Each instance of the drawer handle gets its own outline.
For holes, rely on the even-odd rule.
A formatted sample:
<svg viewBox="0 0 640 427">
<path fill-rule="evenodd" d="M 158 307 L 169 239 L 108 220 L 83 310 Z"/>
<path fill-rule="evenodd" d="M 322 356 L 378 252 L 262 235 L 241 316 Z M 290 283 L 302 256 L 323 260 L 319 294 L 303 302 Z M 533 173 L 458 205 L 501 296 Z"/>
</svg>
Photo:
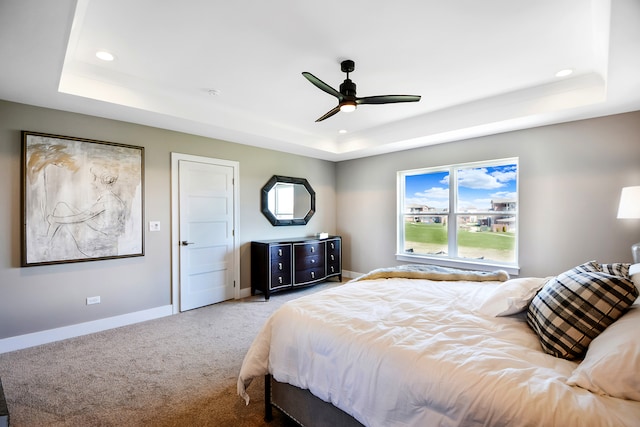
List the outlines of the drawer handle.
<svg viewBox="0 0 640 427">
<path fill-rule="evenodd" d="M 330 255 L 332 261 L 335 260 L 335 257 L 332 253 L 331 256 Z"/>
<path fill-rule="evenodd" d="M 334 242 L 330 243 L 331 249 L 335 249 L 334 243 L 332 243 Z"/>
<path fill-rule="evenodd" d="M 330 266 L 331 271 L 332 273 L 336 271 L 335 270 L 333 266 Z"/>
<path fill-rule="evenodd" d="M 312 246 L 311 248 L 311 252 L 314 253 L 315 251 L 315 247 Z"/>
<path fill-rule="evenodd" d="M 278 277 L 278 281 L 281 285 L 283 282 L 283 278 L 282 277 Z"/>
<path fill-rule="evenodd" d="M 315 264 L 316 260 L 314 259 L 312 259 L 311 262 L 313 264 Z"/>
<path fill-rule="evenodd" d="M 282 270 L 283 268 L 283 264 L 279 262 L 278 265 L 279 270 Z"/>
<path fill-rule="evenodd" d="M 314 279 L 315 279 L 315 272 L 311 272 L 311 278 Z"/>
<path fill-rule="evenodd" d="M 278 249 L 278 256 L 282 256 L 283 254 L 283 253 L 282 249 Z"/>
</svg>

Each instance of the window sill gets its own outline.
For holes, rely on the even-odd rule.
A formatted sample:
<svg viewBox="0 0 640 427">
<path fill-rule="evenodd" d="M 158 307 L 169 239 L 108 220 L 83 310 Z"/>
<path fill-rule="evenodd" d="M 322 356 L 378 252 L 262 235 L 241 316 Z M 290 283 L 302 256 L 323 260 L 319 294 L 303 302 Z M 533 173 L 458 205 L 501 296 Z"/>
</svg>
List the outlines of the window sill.
<svg viewBox="0 0 640 427">
<path fill-rule="evenodd" d="M 421 256 L 404 254 L 396 254 L 396 260 L 401 261 L 423 264 L 429 264 L 447 267 L 466 269 L 472 269 L 482 271 L 493 271 L 497 269 L 500 269 L 505 271 L 511 275 L 519 275 L 519 266 L 508 265 L 496 263 L 480 262 L 470 260 L 456 259 L 445 259 L 438 257 Z"/>
</svg>

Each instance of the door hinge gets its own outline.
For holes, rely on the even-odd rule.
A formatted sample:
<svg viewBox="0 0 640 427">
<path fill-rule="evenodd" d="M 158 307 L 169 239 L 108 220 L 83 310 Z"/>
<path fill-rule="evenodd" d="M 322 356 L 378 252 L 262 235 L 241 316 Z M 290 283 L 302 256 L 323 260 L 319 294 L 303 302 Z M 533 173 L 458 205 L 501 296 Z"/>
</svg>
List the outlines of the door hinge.
<svg viewBox="0 0 640 427">
<path fill-rule="evenodd" d="M 233 284 L 234 289 L 236 286 L 236 282 L 234 279 Z"/>
</svg>

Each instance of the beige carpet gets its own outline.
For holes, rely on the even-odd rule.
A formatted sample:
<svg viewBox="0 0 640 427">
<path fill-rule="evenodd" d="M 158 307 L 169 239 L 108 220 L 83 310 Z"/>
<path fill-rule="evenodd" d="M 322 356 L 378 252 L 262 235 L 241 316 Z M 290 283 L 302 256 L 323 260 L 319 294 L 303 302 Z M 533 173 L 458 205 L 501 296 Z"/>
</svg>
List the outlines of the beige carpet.
<svg viewBox="0 0 640 427">
<path fill-rule="evenodd" d="M 283 417 L 278 411 L 274 411 L 274 421 L 266 424 L 263 420 L 264 396 L 262 379 L 256 381 L 248 388 L 252 399 L 248 407 L 236 393 L 236 381 L 242 360 L 253 339 L 269 315 L 284 302 L 337 285 L 336 281 L 275 295 L 267 303 L 262 296 L 226 302 L 151 321 L 0 355 L 0 374 L 10 414 L 10 427 L 37 426 L 263 426 L 278 427 L 295 425 Z"/>
</svg>

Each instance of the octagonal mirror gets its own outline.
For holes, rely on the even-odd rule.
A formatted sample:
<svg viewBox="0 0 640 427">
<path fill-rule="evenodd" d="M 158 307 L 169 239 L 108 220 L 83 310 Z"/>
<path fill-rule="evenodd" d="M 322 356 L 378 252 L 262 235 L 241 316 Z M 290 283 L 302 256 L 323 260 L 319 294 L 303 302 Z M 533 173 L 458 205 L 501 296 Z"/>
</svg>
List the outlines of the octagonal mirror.
<svg viewBox="0 0 640 427">
<path fill-rule="evenodd" d="M 273 226 L 306 225 L 315 212 L 315 193 L 306 179 L 275 175 L 265 184 L 261 191 L 261 211 Z"/>
</svg>

